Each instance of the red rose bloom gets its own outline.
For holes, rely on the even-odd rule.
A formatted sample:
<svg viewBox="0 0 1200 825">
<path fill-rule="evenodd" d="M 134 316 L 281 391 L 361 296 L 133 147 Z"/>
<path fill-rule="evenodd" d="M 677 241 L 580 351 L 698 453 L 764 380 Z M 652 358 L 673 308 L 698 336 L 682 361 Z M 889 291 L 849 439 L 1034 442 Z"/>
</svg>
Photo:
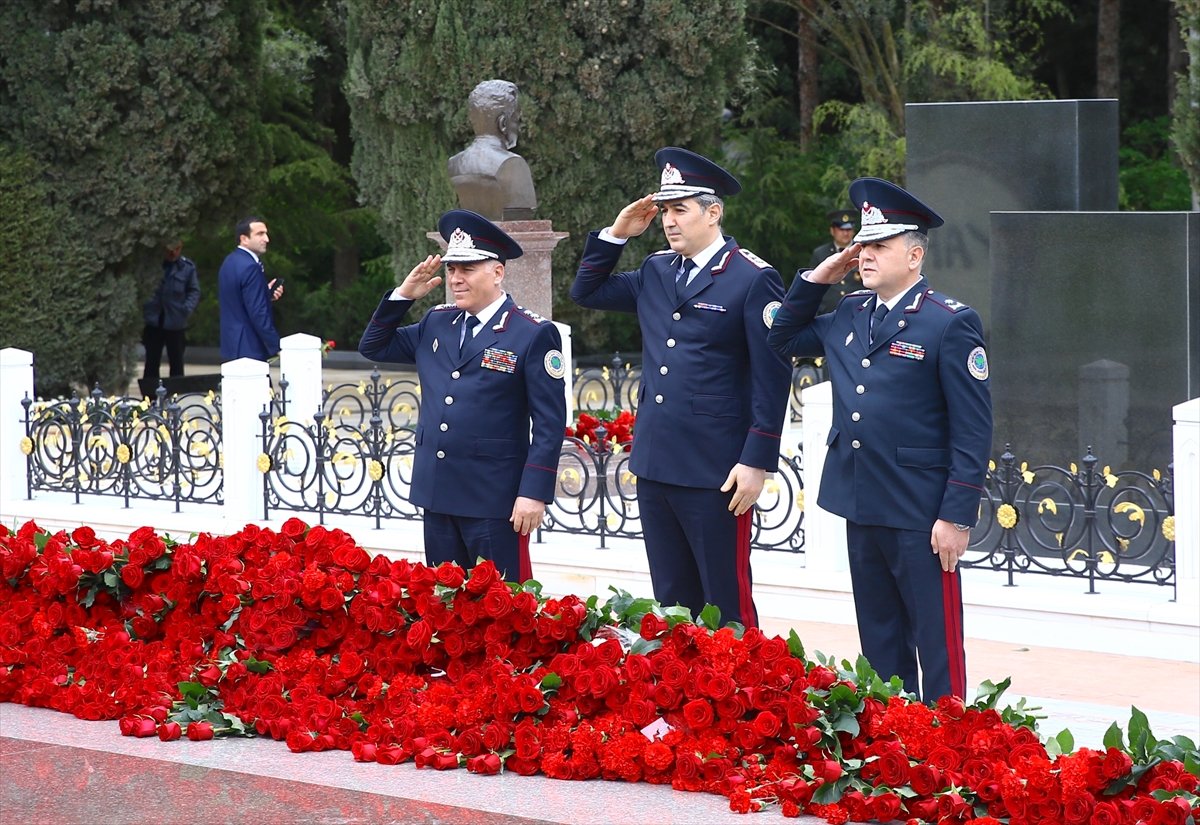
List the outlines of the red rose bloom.
<svg viewBox="0 0 1200 825">
<path fill-rule="evenodd" d="M 686 703 L 683 707 L 684 718 L 689 727 L 697 731 L 710 727 L 714 719 L 713 709 L 709 702 L 703 699 L 696 699 Z"/>
<path fill-rule="evenodd" d="M 211 723 L 206 722 L 192 722 L 187 727 L 186 734 L 188 739 L 194 741 L 204 741 L 213 739 L 214 733 Z"/>
</svg>

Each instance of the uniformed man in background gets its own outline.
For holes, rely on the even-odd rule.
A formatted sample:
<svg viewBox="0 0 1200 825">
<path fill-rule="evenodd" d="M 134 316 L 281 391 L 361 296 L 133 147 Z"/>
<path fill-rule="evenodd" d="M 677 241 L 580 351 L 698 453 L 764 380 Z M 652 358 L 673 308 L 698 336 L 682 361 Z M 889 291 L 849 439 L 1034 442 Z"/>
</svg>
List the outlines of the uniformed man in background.
<svg viewBox="0 0 1200 825">
<path fill-rule="evenodd" d="M 530 579 L 529 534 L 541 523 L 546 504 L 553 500 L 559 455 L 566 423 L 565 371 L 560 334 L 553 323 L 515 304 L 502 288 L 506 262 L 523 254 L 520 246 L 490 221 L 468 210 L 452 210 L 442 216 L 437 227 L 448 244 L 445 255 L 431 255 L 412 269 L 401 285 L 385 295 L 360 340 L 359 353 L 376 362 L 416 363 L 422 392 L 410 500 L 423 509 L 426 562 L 432 566 L 448 560 L 470 569 L 478 558 L 490 559 L 509 582 Z M 438 270 L 443 262 L 454 303 L 434 307 L 417 323 L 403 324 L 411 305 L 443 282 Z"/>
<path fill-rule="evenodd" d="M 845 518 L 851 574 L 862 652 L 884 679 L 899 675 L 907 689 L 931 702 L 948 693 L 965 698 L 966 684 L 959 563 L 977 519 L 992 437 L 992 412 L 981 321 L 976 311 L 930 288 L 922 273 L 930 229 L 943 225 L 942 217 L 906 191 L 880 178 L 860 178 L 850 185 L 850 196 L 861 210 L 861 227 L 852 246 L 796 277 L 769 334 L 770 345 L 782 355 L 826 356 L 834 397 L 833 421 L 818 501 L 822 508 Z M 831 313 L 817 314 L 823 295 L 857 265 L 865 288 L 842 299 Z"/>
<path fill-rule="evenodd" d="M 850 246 L 853 241 L 858 213 L 857 209 L 837 209 L 827 213 L 831 240 L 816 247 L 810 256 L 809 269 L 815 269 L 827 258 L 840 252 Z M 824 296 L 820 309 L 821 313 L 832 311 L 843 296 L 862 288 L 862 281 L 856 269 L 840 282 L 831 286 Z"/>
<path fill-rule="evenodd" d="M 643 341 L 643 368 L 630 466 L 637 478 L 638 502 L 655 598 L 664 605 L 682 604 L 697 615 L 707 602 L 720 608 L 722 621 L 757 626 L 749 558 L 752 511 L 768 473 L 776 470 L 790 381 L 790 367 L 766 345 L 766 335 L 782 298 L 782 282 L 777 270 L 721 233 L 725 197 L 739 193 L 738 180 L 714 162 L 684 149 L 667 147 L 654 155 L 660 171 L 660 189 L 625 206 L 612 225 L 589 236 L 570 297 L 583 307 L 637 313 Z M 643 233 L 660 213 L 669 248 L 646 257 L 636 269 L 614 273 L 626 241 Z"/>
</svg>

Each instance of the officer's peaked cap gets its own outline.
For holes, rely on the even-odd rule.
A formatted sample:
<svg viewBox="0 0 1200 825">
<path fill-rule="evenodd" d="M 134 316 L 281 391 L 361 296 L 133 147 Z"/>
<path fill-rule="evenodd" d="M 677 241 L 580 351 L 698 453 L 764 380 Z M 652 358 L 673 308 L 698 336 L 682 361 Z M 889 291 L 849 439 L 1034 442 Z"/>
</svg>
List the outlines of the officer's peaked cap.
<svg viewBox="0 0 1200 825">
<path fill-rule="evenodd" d="M 521 256 L 524 252 L 518 243 L 488 219 L 472 211 L 458 209 L 445 212 L 438 221 L 438 230 L 447 243 L 447 248 L 441 257 L 444 263 L 464 263 L 488 260 L 495 260 L 502 263 Z"/>
<path fill-rule="evenodd" d="M 945 222 L 936 212 L 907 191 L 885 180 L 867 177 L 857 179 L 850 184 L 849 191 L 851 200 L 861 211 L 861 228 L 854 238 L 855 242 L 870 242 L 884 240 L 909 231 L 925 233 L 930 229 L 942 226 Z"/>
<path fill-rule="evenodd" d="M 849 229 L 854 228 L 858 210 L 853 208 L 831 210 L 826 214 L 831 226 L 837 227 L 843 229 Z"/>
<path fill-rule="evenodd" d="M 676 147 L 666 147 L 656 151 L 655 160 L 660 170 L 660 190 L 652 196 L 658 202 L 682 199 L 704 194 L 713 194 L 723 198 L 741 192 L 741 186 L 738 180 L 723 168 L 702 156 L 688 150 Z"/>
</svg>

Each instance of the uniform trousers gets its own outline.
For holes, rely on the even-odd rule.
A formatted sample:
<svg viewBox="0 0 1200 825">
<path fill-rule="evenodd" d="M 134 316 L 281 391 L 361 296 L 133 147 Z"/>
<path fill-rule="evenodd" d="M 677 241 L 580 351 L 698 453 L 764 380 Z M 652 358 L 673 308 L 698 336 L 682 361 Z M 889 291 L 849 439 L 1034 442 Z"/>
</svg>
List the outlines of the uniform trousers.
<svg viewBox="0 0 1200 825">
<path fill-rule="evenodd" d="M 735 621 L 746 627 L 757 627 L 758 615 L 753 601 L 750 563 L 750 538 L 753 509 L 736 518 L 728 509 L 732 494 L 717 490 L 679 486 L 639 478 L 637 483 L 639 509 L 655 599 L 664 606 L 684 605 L 697 617 L 707 602 L 720 608 L 722 624 Z"/>
<path fill-rule="evenodd" d="M 470 570 L 480 558 L 492 561 L 504 580 L 520 583 L 532 578 L 529 554 L 529 536 L 516 533 L 508 519 L 455 516 L 427 511 L 423 515 L 426 563 L 432 567 L 448 561 Z"/>
<path fill-rule="evenodd" d="M 905 688 L 931 703 L 945 695 L 965 696 L 966 684 L 960 571 L 943 572 L 938 556 L 931 551 L 930 532 L 858 524 L 847 521 L 847 540 L 850 570 L 862 652 L 872 666 L 885 681 L 895 674 L 903 681 Z M 918 684 L 918 659 L 922 678 Z"/>
<path fill-rule="evenodd" d="M 156 379 L 160 377 L 160 366 L 163 347 L 166 347 L 170 369 L 169 376 L 174 377 L 184 375 L 185 330 L 167 330 L 156 326 L 146 325 L 143 331 L 143 342 L 145 349 L 144 379 Z"/>
</svg>

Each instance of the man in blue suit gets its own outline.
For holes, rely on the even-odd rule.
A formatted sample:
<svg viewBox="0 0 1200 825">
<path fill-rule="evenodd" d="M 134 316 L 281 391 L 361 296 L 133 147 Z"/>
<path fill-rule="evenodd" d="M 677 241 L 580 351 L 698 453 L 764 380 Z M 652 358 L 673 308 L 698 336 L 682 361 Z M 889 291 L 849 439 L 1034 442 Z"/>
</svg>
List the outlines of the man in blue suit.
<svg viewBox="0 0 1200 825">
<path fill-rule="evenodd" d="M 265 361 L 280 351 L 280 337 L 274 324 L 271 303 L 283 296 L 284 286 L 273 278 L 268 284 L 261 259 L 270 242 L 267 226 L 260 218 L 252 216 L 244 219 L 237 225 L 238 247 L 226 257 L 218 273 L 218 295 L 220 314 L 220 340 L 222 361 L 230 361 L 243 356 Z"/>
<path fill-rule="evenodd" d="M 425 558 L 431 567 L 447 560 L 470 569 L 479 557 L 491 560 L 509 582 L 530 579 L 528 536 L 542 521 L 546 504 L 553 500 L 559 456 L 566 424 L 565 369 L 560 334 L 553 323 L 515 304 L 502 288 L 506 262 L 523 254 L 519 245 L 490 221 L 468 210 L 453 210 L 440 217 L 439 230 L 448 243 L 445 255 L 431 255 L 413 268 L 401 285 L 385 295 L 360 339 L 359 353 L 376 362 L 416 363 L 422 392 L 410 500 L 424 509 Z M 444 281 L 437 273 L 443 262 L 454 303 L 434 307 L 418 323 L 403 323 L 412 304 Z"/>
<path fill-rule="evenodd" d="M 611 227 L 590 234 L 570 297 L 583 307 L 637 313 L 643 340 L 643 368 L 630 466 L 638 481 L 638 502 L 655 598 L 664 605 L 680 604 L 697 613 L 708 603 L 720 608 L 722 621 L 757 626 L 749 561 L 752 511 L 768 473 L 776 470 L 790 383 L 790 367 L 766 345 L 766 335 L 783 294 L 779 272 L 721 232 L 725 197 L 739 193 L 741 184 L 723 168 L 690 151 L 668 146 L 655 154 L 660 173 L 660 189 L 625 206 Z M 643 233 L 660 213 L 669 249 L 649 255 L 635 270 L 614 273 L 626 240 Z"/>
<path fill-rule="evenodd" d="M 767 340 L 780 354 L 827 358 L 834 396 L 834 411 L 818 502 L 822 508 L 845 518 L 851 574 L 862 652 L 884 679 L 895 675 L 928 702 L 949 694 L 965 698 L 966 685 L 959 564 L 978 516 L 992 437 L 992 412 L 981 320 L 973 309 L 932 289 L 921 273 L 930 229 L 943 225 L 942 217 L 906 191 L 878 178 L 861 178 L 851 183 L 850 196 L 861 212 L 861 227 L 853 245 L 795 278 Z M 846 295 L 829 314 L 816 314 L 826 291 L 857 267 L 866 289 Z"/>
</svg>

